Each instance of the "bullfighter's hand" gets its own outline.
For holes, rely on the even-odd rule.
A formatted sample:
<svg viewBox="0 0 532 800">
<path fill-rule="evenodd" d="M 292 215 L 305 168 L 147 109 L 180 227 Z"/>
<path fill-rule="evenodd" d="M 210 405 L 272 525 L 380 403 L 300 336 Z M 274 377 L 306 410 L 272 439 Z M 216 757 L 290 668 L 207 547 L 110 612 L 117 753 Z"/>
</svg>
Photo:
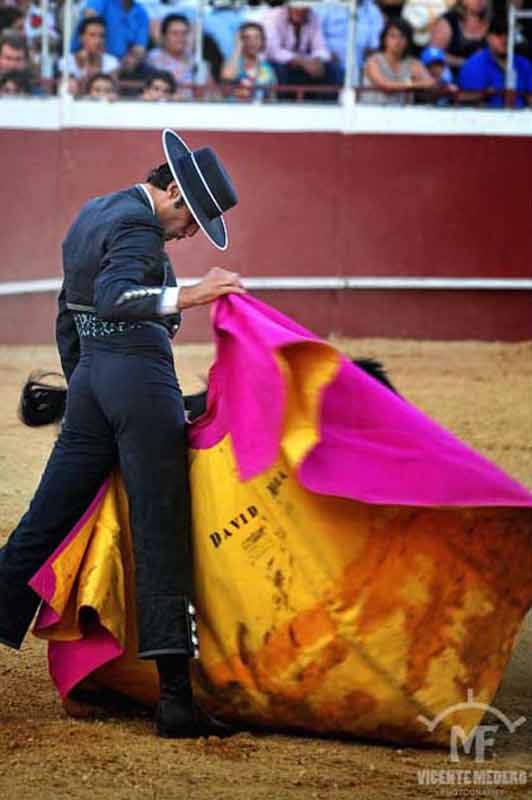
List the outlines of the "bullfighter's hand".
<svg viewBox="0 0 532 800">
<path fill-rule="evenodd" d="M 219 268 L 213 268 L 204 276 L 200 282 L 190 287 L 182 287 L 179 296 L 179 309 L 181 310 L 189 307 L 208 304 L 212 302 L 219 297 L 231 293 L 242 294 L 246 291 L 242 283 L 238 273 Z"/>
</svg>

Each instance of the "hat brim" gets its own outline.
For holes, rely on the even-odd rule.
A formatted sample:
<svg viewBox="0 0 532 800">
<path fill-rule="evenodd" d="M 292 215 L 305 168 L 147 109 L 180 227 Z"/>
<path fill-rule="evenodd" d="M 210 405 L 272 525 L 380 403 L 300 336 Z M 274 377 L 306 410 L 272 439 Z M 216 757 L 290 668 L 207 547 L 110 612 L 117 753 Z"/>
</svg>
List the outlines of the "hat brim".
<svg viewBox="0 0 532 800">
<path fill-rule="evenodd" d="M 218 249 L 223 251 L 227 249 L 228 243 L 228 236 L 223 214 L 213 219 L 209 218 L 195 199 L 193 190 L 189 182 L 179 167 L 179 159 L 192 152 L 181 138 L 171 129 L 164 129 L 162 139 L 166 160 L 186 204 L 207 239 Z M 204 180 L 199 169 L 198 174 L 201 180 Z"/>
</svg>

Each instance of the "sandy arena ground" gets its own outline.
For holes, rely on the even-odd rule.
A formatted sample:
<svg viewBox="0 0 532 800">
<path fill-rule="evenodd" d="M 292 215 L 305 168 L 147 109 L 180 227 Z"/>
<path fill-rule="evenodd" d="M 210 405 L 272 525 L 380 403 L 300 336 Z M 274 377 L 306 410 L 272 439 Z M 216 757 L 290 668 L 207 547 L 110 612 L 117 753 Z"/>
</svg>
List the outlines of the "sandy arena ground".
<svg viewBox="0 0 532 800">
<path fill-rule="evenodd" d="M 488 767 L 528 770 L 528 786 L 484 789 L 418 786 L 417 770 L 448 768 L 448 752 L 272 735 L 243 733 L 224 743 L 217 741 L 165 741 L 153 737 L 149 716 L 104 716 L 92 721 L 67 718 L 48 678 L 44 643 L 29 637 L 21 655 L 0 647 L 0 798 L 6 800 L 56 800 L 63 797 L 123 800 L 168 800 L 185 798 L 226 800 L 295 800 L 365 798 L 377 800 L 442 797 L 509 798 L 532 798 L 532 618 L 530 614 L 494 705 L 513 719 L 524 714 L 528 722 L 512 735 L 497 734 L 496 754 Z M 384 362 L 400 391 L 414 403 L 525 484 L 532 487 L 532 342 L 507 345 L 495 343 L 428 343 L 381 340 L 349 340 L 338 344 L 352 355 L 376 356 Z M 14 526 L 30 498 L 54 437 L 54 430 L 28 430 L 17 420 L 16 409 L 20 385 L 32 368 L 58 368 L 54 349 L 0 347 L 0 513 L 0 543 Z M 196 390 L 213 354 L 209 346 L 179 347 L 177 368 L 185 391 Z M 475 765 L 464 757 L 460 766 L 467 769 Z"/>
</svg>

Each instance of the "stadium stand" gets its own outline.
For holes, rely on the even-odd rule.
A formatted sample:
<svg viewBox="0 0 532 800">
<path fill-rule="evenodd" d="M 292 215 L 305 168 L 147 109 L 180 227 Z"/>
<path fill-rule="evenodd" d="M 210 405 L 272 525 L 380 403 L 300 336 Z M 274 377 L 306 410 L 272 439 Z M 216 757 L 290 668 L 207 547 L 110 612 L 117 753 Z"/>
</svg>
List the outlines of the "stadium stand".
<svg viewBox="0 0 532 800">
<path fill-rule="evenodd" d="M 347 92 L 368 105 L 480 105 L 523 108 L 530 105 L 531 80 L 532 0 L 523 0 L 521 9 L 480 0 L 408 0 L 404 3 L 386 0 L 311 0 L 307 3 L 273 0 L 264 3 L 223 0 L 86 0 L 31 2 L 27 0 L 0 0 L 0 76 L 16 71 L 24 74 L 4 84 L 1 96 L 20 94 L 46 95 L 57 93 L 61 84 L 73 97 L 86 97 L 86 80 L 99 73 L 116 76 L 118 98 L 146 99 L 147 84 L 157 70 L 171 73 L 177 88 L 167 97 L 167 84 L 163 94 L 168 101 L 238 101 L 342 100 Z M 501 28 L 501 16 L 512 15 L 511 31 Z M 66 54 L 63 40 L 72 31 Z M 390 41 L 401 39 L 396 52 Z M 489 29 L 496 18 L 499 32 Z M 252 21 L 259 28 L 241 28 Z M 70 16 L 67 26 L 65 6 Z"/>
</svg>

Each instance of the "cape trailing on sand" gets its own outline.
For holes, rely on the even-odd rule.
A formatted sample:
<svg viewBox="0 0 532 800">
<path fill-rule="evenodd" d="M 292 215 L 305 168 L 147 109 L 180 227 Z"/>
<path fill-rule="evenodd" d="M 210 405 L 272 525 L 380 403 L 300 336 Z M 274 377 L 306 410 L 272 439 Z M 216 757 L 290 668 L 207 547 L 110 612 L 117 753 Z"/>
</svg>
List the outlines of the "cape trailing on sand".
<svg viewBox="0 0 532 800">
<path fill-rule="evenodd" d="M 210 374 L 207 412 L 189 430 L 200 659 L 194 667 L 195 687 L 203 703 L 217 715 L 259 725 L 353 734 L 390 740 L 446 742 L 451 724 L 460 724 L 467 733 L 478 723 L 483 710 L 468 706 L 445 716 L 434 727 L 426 724 L 448 707 L 465 702 L 470 689 L 478 701 L 490 703 L 505 668 L 517 630 L 532 601 L 532 494 L 354 365 L 331 346 L 249 295 L 218 300 L 212 317 L 218 355 Z M 118 473 L 108 479 L 79 523 L 30 583 L 44 600 L 34 631 L 49 640 L 50 673 L 62 696 L 89 674 L 97 682 L 148 702 L 157 699 L 157 679 L 151 664 L 135 659 L 135 619 L 127 500 Z"/>
</svg>

